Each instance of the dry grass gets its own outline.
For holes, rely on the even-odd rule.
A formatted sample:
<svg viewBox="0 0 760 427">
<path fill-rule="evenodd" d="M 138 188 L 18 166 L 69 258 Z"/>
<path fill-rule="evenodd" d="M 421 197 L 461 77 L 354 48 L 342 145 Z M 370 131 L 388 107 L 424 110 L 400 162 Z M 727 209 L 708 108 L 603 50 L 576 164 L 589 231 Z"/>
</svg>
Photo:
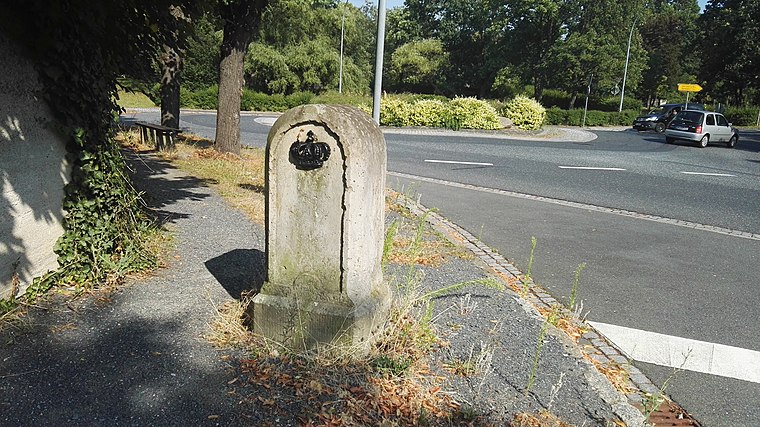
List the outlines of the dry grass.
<svg viewBox="0 0 760 427">
<path fill-rule="evenodd" d="M 607 364 L 603 364 L 597 360 L 593 359 L 584 351 L 584 357 L 594 365 L 598 371 L 604 375 L 617 390 L 624 394 L 631 394 L 638 391 L 631 384 L 628 370 L 624 367 L 613 361 L 611 361 Z"/>
<path fill-rule="evenodd" d="M 265 195 L 264 166 L 264 150 L 256 148 L 243 148 L 240 157 L 229 154 L 220 153 L 213 149 L 213 142 L 190 134 L 180 134 L 174 150 L 158 153 L 162 158 L 171 162 L 177 167 L 187 173 L 203 180 L 218 192 L 233 207 L 242 211 L 252 220 L 260 224 L 264 223 L 264 199 Z M 135 130 L 117 133 L 117 141 L 124 146 L 137 151 L 148 151 L 156 149 L 152 145 L 144 144 L 140 141 L 139 133 Z"/>
<path fill-rule="evenodd" d="M 196 145 L 191 145 L 179 143 L 175 153 L 168 154 L 167 158 L 180 169 L 194 176 L 205 180 L 233 207 L 242 211 L 252 220 L 260 224 L 264 223 L 264 151 L 260 149 L 244 149 L 239 157 L 227 154 L 222 154 L 211 148 L 200 148 Z"/>
<path fill-rule="evenodd" d="M 563 421 L 556 416 L 546 411 L 541 411 L 541 412 L 534 414 L 523 413 L 517 414 L 513 420 L 509 425 L 511 427 L 573 427 L 572 425 Z"/>
<path fill-rule="evenodd" d="M 341 349 L 336 347 L 323 351 L 296 353 L 282 348 L 251 333 L 245 326 L 245 302 L 231 302 L 219 308 L 219 314 L 211 325 L 211 332 L 205 337 L 218 347 L 243 347 L 252 357 L 240 363 L 241 375 L 229 383 L 236 391 L 251 418 L 260 420 L 282 418 L 294 421 L 303 426 L 386 426 L 449 425 L 455 426 L 482 425 L 476 416 L 464 416 L 457 401 L 441 390 L 442 378 L 432 374 L 427 366 L 425 357 L 438 341 L 432 330 L 409 311 L 409 306 L 394 310 L 391 319 L 368 356 L 361 358 L 351 357 L 336 357 Z M 343 349 L 344 354 L 351 353 L 351 349 Z"/>
</svg>

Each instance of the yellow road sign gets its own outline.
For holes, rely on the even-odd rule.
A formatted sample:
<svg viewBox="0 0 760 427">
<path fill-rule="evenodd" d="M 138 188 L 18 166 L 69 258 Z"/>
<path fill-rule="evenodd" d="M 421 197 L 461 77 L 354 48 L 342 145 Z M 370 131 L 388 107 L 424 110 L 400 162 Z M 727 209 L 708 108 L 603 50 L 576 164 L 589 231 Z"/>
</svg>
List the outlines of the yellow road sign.
<svg viewBox="0 0 760 427">
<path fill-rule="evenodd" d="M 679 83 L 678 86 L 678 91 L 687 92 L 698 92 L 702 90 L 701 86 L 697 84 L 693 84 Z"/>
</svg>

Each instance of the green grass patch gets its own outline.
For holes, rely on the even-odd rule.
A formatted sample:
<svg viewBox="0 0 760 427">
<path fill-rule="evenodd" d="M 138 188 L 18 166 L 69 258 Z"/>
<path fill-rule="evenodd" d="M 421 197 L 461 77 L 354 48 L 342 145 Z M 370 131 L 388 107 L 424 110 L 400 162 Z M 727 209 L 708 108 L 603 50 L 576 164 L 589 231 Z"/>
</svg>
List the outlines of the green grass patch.
<svg viewBox="0 0 760 427">
<path fill-rule="evenodd" d="M 118 97 L 117 104 L 123 108 L 151 108 L 158 107 L 146 95 L 140 92 L 130 92 L 121 90 L 117 92 Z"/>
</svg>

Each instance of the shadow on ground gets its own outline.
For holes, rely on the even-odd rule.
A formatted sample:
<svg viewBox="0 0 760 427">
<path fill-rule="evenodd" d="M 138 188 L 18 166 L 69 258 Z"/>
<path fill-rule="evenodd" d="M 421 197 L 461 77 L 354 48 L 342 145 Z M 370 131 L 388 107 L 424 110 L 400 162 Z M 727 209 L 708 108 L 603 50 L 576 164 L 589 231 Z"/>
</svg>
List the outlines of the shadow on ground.
<svg viewBox="0 0 760 427">
<path fill-rule="evenodd" d="M 266 277 L 266 260 L 265 253 L 256 249 L 236 249 L 206 261 L 205 265 L 208 270 L 229 294 L 231 296 L 236 299 L 240 299 L 242 294 L 251 290 L 258 292 L 263 284 Z"/>
<path fill-rule="evenodd" d="M 119 305 L 102 310 L 92 310 L 85 316 L 70 312 L 63 313 L 49 312 L 33 317 L 32 324 L 25 323 L 19 328 L 7 328 L 2 334 L 2 363 L 0 373 L 0 425 L 32 426 L 149 425 L 216 425 L 209 418 L 223 420 L 225 425 L 235 424 L 234 403 L 224 396 L 225 373 L 214 359 L 195 358 L 183 345 L 181 316 L 159 321 L 151 321 L 135 316 L 122 318 L 112 313 L 122 311 Z M 209 420 L 207 424 L 198 421 Z"/>
</svg>

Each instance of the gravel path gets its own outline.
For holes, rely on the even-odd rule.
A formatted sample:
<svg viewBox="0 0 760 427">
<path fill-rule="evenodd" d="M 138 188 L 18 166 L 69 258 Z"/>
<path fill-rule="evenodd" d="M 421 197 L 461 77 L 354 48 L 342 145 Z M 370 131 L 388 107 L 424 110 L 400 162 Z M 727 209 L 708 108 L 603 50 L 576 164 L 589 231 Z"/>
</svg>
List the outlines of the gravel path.
<svg viewBox="0 0 760 427">
<path fill-rule="evenodd" d="M 0 331 L 0 426 L 166 426 L 245 425 L 244 418 L 227 382 L 238 375 L 235 354 L 216 351 L 201 338 L 219 305 L 240 296 L 240 292 L 261 282 L 264 276 L 264 230 L 227 205 L 201 181 L 185 175 L 153 156 L 131 156 L 138 187 L 147 193 L 146 200 L 176 233 L 176 255 L 169 260 L 169 266 L 108 296 L 75 303 L 51 303 L 47 309 L 32 310 L 22 324 Z M 433 368 L 447 377 L 447 389 L 461 401 L 472 405 L 495 425 L 504 425 L 516 412 L 548 409 L 578 426 L 605 425 L 620 416 L 633 426 L 640 422 L 637 413 L 581 355 L 565 336 L 550 331 L 542 348 L 532 390 L 525 393 L 543 320 L 512 292 L 500 293 L 482 287 L 438 299 L 436 325 L 450 346 L 433 355 Z M 484 276 L 484 270 L 474 262 L 455 259 L 439 269 L 425 269 L 424 286 L 435 288 Z M 484 354 L 492 360 L 478 374 L 466 377 L 446 373 L 444 364 Z"/>
</svg>

